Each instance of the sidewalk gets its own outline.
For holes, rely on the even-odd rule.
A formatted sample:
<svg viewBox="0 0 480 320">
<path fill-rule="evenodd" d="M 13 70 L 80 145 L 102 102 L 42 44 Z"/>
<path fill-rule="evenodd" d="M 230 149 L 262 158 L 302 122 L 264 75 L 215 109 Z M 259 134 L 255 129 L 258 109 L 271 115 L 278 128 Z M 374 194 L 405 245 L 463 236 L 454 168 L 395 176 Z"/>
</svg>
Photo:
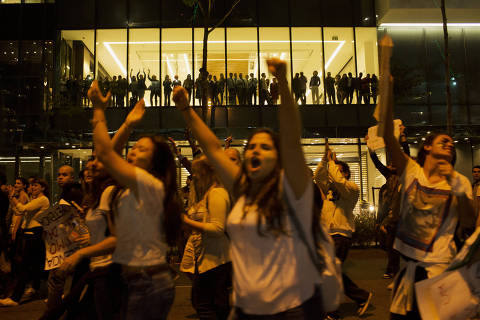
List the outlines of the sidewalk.
<svg viewBox="0 0 480 320">
<path fill-rule="evenodd" d="M 373 292 L 373 297 L 369 308 L 361 319 L 376 320 L 384 320 L 389 318 L 389 313 L 388 311 L 391 292 L 387 290 L 387 286 L 392 280 L 384 280 L 382 277 L 386 263 L 386 255 L 381 249 L 352 249 L 349 253 L 345 266 L 345 272 L 363 289 Z M 197 319 L 190 302 L 190 281 L 186 276 L 182 275 L 176 282 L 176 294 L 174 304 L 168 318 L 170 320 Z M 5 320 L 31 320 L 38 319 L 45 309 L 45 303 L 41 300 L 37 300 L 20 305 L 19 307 L 5 308 L 0 308 L 0 319 Z M 345 297 L 340 309 L 341 316 L 346 320 L 359 319 L 356 315 L 356 304 Z"/>
</svg>

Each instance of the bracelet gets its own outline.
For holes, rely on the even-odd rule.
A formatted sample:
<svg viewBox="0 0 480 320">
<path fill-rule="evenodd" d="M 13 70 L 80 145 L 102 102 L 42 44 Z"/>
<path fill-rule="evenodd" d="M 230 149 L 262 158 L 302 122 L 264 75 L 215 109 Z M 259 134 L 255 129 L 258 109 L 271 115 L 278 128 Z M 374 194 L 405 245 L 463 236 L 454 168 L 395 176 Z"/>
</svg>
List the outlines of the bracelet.
<svg viewBox="0 0 480 320">
<path fill-rule="evenodd" d="M 103 119 L 99 120 L 92 120 L 90 121 L 92 125 L 92 129 L 96 129 L 95 128 L 99 122 L 105 122 L 103 123 L 107 122 Z"/>
</svg>

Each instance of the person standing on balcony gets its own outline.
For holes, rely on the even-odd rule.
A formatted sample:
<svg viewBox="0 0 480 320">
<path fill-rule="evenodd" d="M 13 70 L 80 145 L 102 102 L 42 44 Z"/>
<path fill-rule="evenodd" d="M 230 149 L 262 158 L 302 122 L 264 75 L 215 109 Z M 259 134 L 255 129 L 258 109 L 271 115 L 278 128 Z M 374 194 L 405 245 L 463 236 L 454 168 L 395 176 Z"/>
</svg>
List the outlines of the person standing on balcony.
<svg viewBox="0 0 480 320">
<path fill-rule="evenodd" d="M 150 102 L 151 106 L 158 106 L 158 100 L 160 100 L 161 91 L 160 84 L 160 80 L 158 80 L 154 74 L 151 78 L 150 75 L 150 70 L 148 70 L 148 72 L 147 76 L 151 84 L 149 88 L 151 92 L 150 95 Z M 152 102 L 155 101 L 155 103 Z"/>
<path fill-rule="evenodd" d="M 262 106 L 264 105 L 268 97 L 268 90 L 267 81 L 265 73 L 261 73 L 261 78 L 259 82 L 259 105 Z"/>
<path fill-rule="evenodd" d="M 299 87 L 300 97 L 302 105 L 305 105 L 306 103 L 306 91 L 307 83 L 308 81 L 303 72 L 300 72 L 300 76 Z"/>
<path fill-rule="evenodd" d="M 170 98 L 172 90 L 172 82 L 170 79 L 169 75 L 166 75 L 164 80 L 163 82 L 164 100 L 164 106 L 170 106 Z"/>
<path fill-rule="evenodd" d="M 370 104 L 370 85 L 371 81 L 370 74 L 367 74 L 367 76 L 361 80 L 361 84 L 360 82 L 361 87 L 360 91 L 364 104 Z"/>
<path fill-rule="evenodd" d="M 217 95 L 219 95 L 219 105 L 223 105 L 225 92 L 225 87 L 226 81 L 225 77 L 223 73 L 220 73 L 220 75 L 217 84 Z"/>
<path fill-rule="evenodd" d="M 257 88 L 258 80 L 254 77 L 254 73 L 250 73 L 250 78 L 248 82 L 248 104 L 251 105 L 257 105 Z"/>
<path fill-rule="evenodd" d="M 189 103 L 191 102 L 192 96 L 191 98 L 193 86 L 193 81 L 190 74 L 188 74 L 186 79 L 185 79 L 183 83 L 183 87 L 186 89 L 189 96 Z"/>
<path fill-rule="evenodd" d="M 239 73 L 239 77 L 240 78 L 236 79 L 236 89 L 238 100 L 238 104 L 240 105 L 244 105 L 245 103 L 245 95 L 246 89 L 245 82 L 243 78 L 243 74 L 241 73 Z"/>
<path fill-rule="evenodd" d="M 332 104 L 336 104 L 335 89 L 335 79 L 331 76 L 331 72 L 327 72 L 327 76 L 325 79 L 325 83 L 326 91 L 329 103 Z"/>
<path fill-rule="evenodd" d="M 228 101 L 229 105 L 235 105 L 236 103 L 236 95 L 235 84 L 235 80 L 233 77 L 233 73 L 231 73 L 230 72 L 229 77 L 226 81 L 227 88 L 228 92 Z"/>
<path fill-rule="evenodd" d="M 354 85 L 354 89 L 357 101 L 357 104 L 361 104 L 362 100 L 361 91 L 361 86 L 363 75 L 363 74 L 361 71 L 355 79 Z"/>
<path fill-rule="evenodd" d="M 347 80 L 348 78 L 347 85 L 346 95 L 347 97 L 347 104 L 351 104 L 353 100 L 355 77 L 354 79 L 351 72 L 348 73 L 348 74 Z"/>
<path fill-rule="evenodd" d="M 378 79 L 376 75 L 374 74 L 373 73 L 371 80 L 371 96 L 373 99 L 373 104 L 377 105 L 376 104 L 377 102 L 378 90 Z"/>
<path fill-rule="evenodd" d="M 310 80 L 309 86 L 312 94 L 312 100 L 313 104 L 318 104 L 320 103 L 319 88 L 321 81 L 317 71 L 315 71 L 314 70 L 313 75 Z"/>
</svg>

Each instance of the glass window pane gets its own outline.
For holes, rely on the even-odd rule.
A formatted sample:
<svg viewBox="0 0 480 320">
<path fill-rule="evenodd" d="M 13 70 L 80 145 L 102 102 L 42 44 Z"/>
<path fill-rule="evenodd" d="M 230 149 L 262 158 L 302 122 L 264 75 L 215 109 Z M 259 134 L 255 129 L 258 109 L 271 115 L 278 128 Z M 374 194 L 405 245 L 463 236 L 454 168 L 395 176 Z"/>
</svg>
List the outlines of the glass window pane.
<svg viewBox="0 0 480 320">
<path fill-rule="evenodd" d="M 207 70 L 209 73 L 209 88 L 212 98 L 212 104 L 216 105 L 220 104 L 220 95 L 218 89 L 222 91 L 220 87 L 223 86 L 222 81 L 219 81 L 221 77 L 224 77 L 225 69 L 225 28 L 217 28 L 208 35 L 207 57 Z M 195 82 L 199 77 L 199 71 L 203 64 L 203 42 L 204 30 L 201 28 L 194 28 L 194 52 Z M 201 90 L 196 86 L 195 98 L 201 98 Z M 201 105 L 201 100 L 197 100 L 196 105 Z"/>
<path fill-rule="evenodd" d="M 246 103 L 256 105 L 258 101 L 257 99 L 258 77 L 258 57 L 257 28 L 227 28 L 227 70 L 228 78 L 233 79 L 233 75 L 235 74 L 250 75 L 247 83 Z M 228 99 L 228 104 L 233 105 L 237 104 L 236 86 L 235 88 L 236 81 L 228 80 L 226 84 L 226 92 Z M 241 96 L 240 100 L 245 98 Z"/>
<path fill-rule="evenodd" d="M 431 103 L 446 103 L 445 90 L 444 56 L 443 28 L 425 28 L 426 36 L 427 58 L 427 79 L 429 86 Z"/>
<path fill-rule="evenodd" d="M 353 35 L 353 28 L 324 28 L 325 69 L 327 73 L 326 83 L 326 88 L 328 99 L 328 103 L 337 103 L 341 104 L 346 103 L 356 103 L 358 97 L 361 93 L 359 79 L 355 80 L 355 65 Z M 369 79 L 364 80 L 366 84 L 365 99 L 368 100 L 369 86 Z M 335 79 L 335 84 L 333 89 L 331 77 Z"/>
<path fill-rule="evenodd" d="M 110 88 L 111 81 L 113 80 L 113 76 L 117 76 L 118 80 L 120 75 L 122 79 L 127 79 L 127 41 L 127 33 L 126 29 L 115 29 L 113 30 L 97 30 L 96 57 L 96 77 L 103 92 L 106 94 Z M 119 89 L 120 97 L 117 97 L 117 101 L 124 101 L 124 96 L 126 93 L 127 84 L 123 81 L 122 90 Z"/>
<path fill-rule="evenodd" d="M 378 84 L 379 66 L 378 57 L 377 36 L 377 32 L 376 28 L 359 27 L 355 29 L 356 35 L 356 46 L 357 68 L 357 72 L 366 75 L 370 74 L 371 81 L 370 83 L 371 103 L 376 103 L 378 94 Z"/>
<path fill-rule="evenodd" d="M 131 91 L 132 103 L 144 97 L 146 106 L 159 106 L 161 103 L 160 98 L 161 94 L 160 89 L 159 73 L 160 69 L 159 59 L 160 51 L 159 39 L 160 33 L 159 29 L 130 29 L 129 42 L 129 60 Z"/>
<path fill-rule="evenodd" d="M 292 28 L 292 58 L 294 78 L 294 83 L 292 83 L 292 90 L 298 103 L 303 104 L 317 104 L 324 103 L 323 94 L 323 62 L 322 33 L 321 28 Z M 299 72 L 299 78 L 295 77 Z"/>
<path fill-rule="evenodd" d="M 392 37 L 395 47 L 393 51 L 391 62 L 392 74 L 395 80 L 394 90 L 395 102 L 402 104 L 425 104 L 427 95 L 426 84 L 426 76 L 425 45 L 422 29 L 414 28 L 389 28 L 384 30 Z M 384 35 L 381 30 L 378 38 Z M 410 57 L 407 59 L 404 57 Z"/>
<path fill-rule="evenodd" d="M 260 52 L 260 83 L 262 83 L 263 75 L 264 73 L 268 89 L 270 89 L 270 83 L 273 77 L 268 72 L 268 68 L 265 60 L 272 57 L 276 57 L 287 62 L 287 80 L 291 79 L 290 68 L 290 45 L 289 28 L 259 28 Z M 259 95 L 260 105 L 265 103 L 270 104 L 274 103 L 275 99 L 275 90 L 272 98 L 270 91 L 265 93 L 266 96 L 262 95 L 260 91 Z"/>
<path fill-rule="evenodd" d="M 478 83 L 478 79 L 480 79 L 480 28 L 465 28 L 466 35 L 467 61 L 467 82 L 469 102 L 476 104 L 480 103 L 480 90 L 476 90 Z M 478 123 L 472 120 L 473 123 Z M 479 106 L 474 106 L 477 108 Z"/>
<path fill-rule="evenodd" d="M 63 30 L 61 33 L 61 41 L 59 53 L 60 69 L 59 80 L 60 78 L 59 89 L 60 97 L 61 101 L 71 104 L 88 106 L 88 101 L 86 93 L 93 78 L 94 66 L 94 30 Z"/>
<path fill-rule="evenodd" d="M 167 84 L 163 85 L 167 75 L 171 82 L 175 75 L 178 75 L 179 79 L 190 94 L 190 101 L 192 102 L 191 94 L 193 86 L 192 71 L 192 28 L 176 28 L 174 29 L 162 29 L 162 46 L 161 50 L 162 54 L 161 67 L 161 79 L 163 95 L 163 105 L 169 105 L 168 101 L 170 100 L 171 90 L 170 92 L 171 85 Z M 170 89 L 166 91 L 164 90 L 165 86 Z"/>
</svg>

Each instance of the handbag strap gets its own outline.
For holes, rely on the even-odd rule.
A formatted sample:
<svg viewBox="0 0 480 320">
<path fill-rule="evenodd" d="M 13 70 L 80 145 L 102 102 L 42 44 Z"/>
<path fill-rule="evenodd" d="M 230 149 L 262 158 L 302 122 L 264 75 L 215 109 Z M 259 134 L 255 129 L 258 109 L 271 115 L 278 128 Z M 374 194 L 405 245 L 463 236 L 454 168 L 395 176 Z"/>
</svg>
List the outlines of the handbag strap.
<svg viewBox="0 0 480 320">
<path fill-rule="evenodd" d="M 288 213 L 302 243 L 306 246 L 310 259 L 321 276 L 325 268 L 325 263 L 321 259 L 315 252 L 308 243 L 306 235 L 301 225 L 289 200 L 287 195 L 285 193 L 284 198 L 287 205 Z"/>
</svg>

